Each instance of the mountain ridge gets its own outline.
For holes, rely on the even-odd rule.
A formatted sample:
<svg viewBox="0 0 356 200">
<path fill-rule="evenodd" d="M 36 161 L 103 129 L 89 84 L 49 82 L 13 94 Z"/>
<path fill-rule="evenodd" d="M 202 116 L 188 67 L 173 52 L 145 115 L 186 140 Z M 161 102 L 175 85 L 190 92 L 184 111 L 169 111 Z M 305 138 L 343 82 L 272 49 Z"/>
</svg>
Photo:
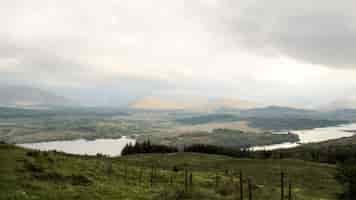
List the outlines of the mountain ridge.
<svg viewBox="0 0 356 200">
<path fill-rule="evenodd" d="M 57 95 L 51 92 L 38 88 L 28 86 L 14 85 L 6 85 L 0 86 L 0 105 L 3 106 L 27 107 L 32 107 L 61 106 L 65 106 L 74 104 L 74 102 L 70 100 L 65 97 Z"/>
<path fill-rule="evenodd" d="M 131 108 L 147 110 L 184 110 L 207 111 L 215 111 L 219 109 L 229 109 L 227 108 L 236 109 L 246 109 L 257 108 L 259 104 L 244 100 L 228 98 L 205 99 L 188 101 L 186 97 L 185 101 L 181 100 L 182 101 L 177 100 L 165 99 L 160 97 L 150 96 L 146 96 L 135 101 L 129 104 L 130 109 Z"/>
</svg>

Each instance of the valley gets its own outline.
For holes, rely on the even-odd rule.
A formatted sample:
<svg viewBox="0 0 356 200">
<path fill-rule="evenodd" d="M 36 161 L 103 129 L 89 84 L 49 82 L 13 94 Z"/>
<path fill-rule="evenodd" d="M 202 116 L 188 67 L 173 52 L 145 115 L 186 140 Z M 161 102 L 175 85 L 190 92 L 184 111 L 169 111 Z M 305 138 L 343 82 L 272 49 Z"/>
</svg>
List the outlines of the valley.
<svg viewBox="0 0 356 200">
<path fill-rule="evenodd" d="M 276 108 L 269 111 L 273 117 L 266 117 L 266 109 L 256 110 L 236 112 L 208 114 L 198 112 L 176 111 L 150 111 L 133 109 L 77 108 L 57 108 L 36 110 L 32 109 L 10 108 L 1 108 L 0 140 L 9 143 L 24 143 L 82 139 L 90 140 L 104 138 L 110 139 L 125 136 L 134 138 L 140 141 L 149 139 L 155 143 L 181 146 L 186 144 L 199 143 L 231 146 L 243 148 L 260 145 L 276 144 L 286 142 L 298 142 L 298 137 L 291 135 L 270 134 L 277 131 L 301 130 L 340 125 L 352 122 L 329 117 L 332 114 L 326 114 L 324 119 L 321 113 L 310 116 L 306 114 L 302 119 L 300 113 L 296 114 L 294 110 L 286 109 L 282 112 Z"/>
<path fill-rule="evenodd" d="M 0 200 L 356 200 L 356 0 L 333 1 L 315 0 L 311 2 L 306 0 L 291 1 L 279 0 L 266 1 L 212 0 L 118 0 L 100 1 L 44 0 L 40 1 L 18 0 L 0 0 Z"/>
</svg>

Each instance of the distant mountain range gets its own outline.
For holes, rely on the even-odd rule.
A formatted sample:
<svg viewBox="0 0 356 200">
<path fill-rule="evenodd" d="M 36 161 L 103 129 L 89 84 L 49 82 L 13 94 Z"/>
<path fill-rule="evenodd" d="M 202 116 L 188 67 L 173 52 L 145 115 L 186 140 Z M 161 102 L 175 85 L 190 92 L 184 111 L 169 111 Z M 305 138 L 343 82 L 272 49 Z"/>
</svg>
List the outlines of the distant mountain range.
<svg viewBox="0 0 356 200">
<path fill-rule="evenodd" d="M 293 108 L 289 107 L 273 106 L 266 106 L 268 107 L 257 108 L 244 110 L 240 111 L 240 113 L 247 117 L 249 116 L 254 117 L 258 116 L 259 117 L 291 117 L 291 116 L 295 117 L 302 116 L 300 117 L 311 116 L 315 115 L 319 112 L 313 110 L 301 109 Z"/>
<path fill-rule="evenodd" d="M 348 104 L 351 108 L 343 108 L 340 103 L 336 104 L 342 108 L 316 110 L 300 109 L 290 107 L 272 106 L 263 105 L 248 101 L 237 99 L 215 98 L 217 99 L 202 98 L 204 97 L 192 99 L 188 97 L 174 98 L 148 96 L 132 102 L 128 107 L 132 109 L 155 111 L 176 111 L 178 110 L 191 112 L 193 116 L 199 115 L 197 119 L 188 119 L 188 121 L 227 121 L 236 120 L 236 115 L 238 118 L 259 119 L 270 119 L 275 118 L 288 120 L 289 119 L 312 119 L 339 120 L 356 121 L 356 109 L 352 109 L 353 104 Z M 0 107 L 34 108 L 39 109 L 54 107 L 78 106 L 82 105 L 67 98 L 42 89 L 25 86 L 6 86 L 2 85 L 0 88 Z M 349 102 L 353 103 L 352 98 Z M 207 116 L 199 116 L 200 115 L 209 115 Z M 104 110 L 104 107 L 99 108 Z"/>
<path fill-rule="evenodd" d="M 183 101 L 169 99 L 169 100 L 163 98 L 151 96 L 146 97 L 142 98 L 135 101 L 128 106 L 135 109 L 154 110 L 181 110 L 204 111 L 214 111 L 220 109 L 248 109 L 255 108 L 259 105 L 255 103 L 243 100 L 235 99 L 228 99 L 224 98 L 214 99 L 201 99 L 197 100 L 197 99 L 192 100 L 186 99 Z"/>
<path fill-rule="evenodd" d="M 268 114 L 269 116 L 274 113 L 279 115 L 282 113 L 287 116 L 290 115 L 306 115 L 304 114 L 312 115 L 316 114 L 316 110 L 323 112 L 326 112 L 340 110 L 356 110 L 356 97 L 352 96 L 337 100 L 331 103 L 314 110 L 310 109 L 303 109 L 291 107 L 282 106 L 278 105 L 275 106 L 238 99 L 226 98 L 218 98 L 212 99 L 204 98 L 197 98 L 193 99 L 189 97 L 183 97 L 183 100 L 178 98 L 169 98 L 153 96 L 146 96 L 130 103 L 129 106 L 131 108 L 149 110 L 186 110 L 206 112 L 216 111 L 225 112 L 234 112 L 238 111 L 245 110 L 245 114 L 249 114 L 254 115 L 254 113 L 260 115 Z"/>
<path fill-rule="evenodd" d="M 67 93 L 70 97 L 58 95 L 54 92 L 33 87 L 17 85 L 0 85 L 0 106 L 33 107 L 58 106 L 74 106 L 79 105 L 96 106 L 100 106 L 100 104 L 92 105 L 93 100 L 99 96 L 102 97 L 109 98 L 111 101 L 110 105 L 114 107 L 128 105 L 129 108 L 147 110 L 183 110 L 203 112 L 244 112 L 243 114 L 247 116 L 249 115 L 254 116 L 258 115 L 261 116 L 267 115 L 271 118 L 274 114 L 280 116 L 281 112 L 284 116 L 309 115 L 314 116 L 318 114 L 315 110 L 299 109 L 289 107 L 273 106 L 269 106 L 265 104 L 239 99 L 229 98 L 204 98 L 204 96 L 198 97 L 188 97 L 184 96 L 176 97 L 146 96 L 140 98 L 133 101 L 123 97 L 125 95 L 106 97 L 105 93 L 100 95 L 90 92 L 87 94 L 85 99 L 78 101 L 78 97 L 86 91 L 77 90 L 76 93 Z M 339 115 L 336 113 L 344 112 L 343 116 L 352 112 L 351 116 L 356 109 L 356 96 L 352 96 L 340 99 L 318 109 L 318 111 L 331 114 L 330 110 L 339 112 L 331 112 L 335 115 Z M 118 102 L 121 102 L 120 106 Z"/>
<path fill-rule="evenodd" d="M 320 119 L 343 120 L 356 121 L 356 109 L 344 109 L 322 110 L 316 110 L 302 109 L 298 109 L 289 107 L 271 106 L 266 107 L 251 109 L 242 110 L 238 113 L 244 117 L 248 117 L 271 118 L 285 118 L 283 119 L 292 118 L 299 118 Z"/>
<path fill-rule="evenodd" d="M 4 85 L 0 87 L 0 105 L 3 106 L 32 107 L 53 106 L 65 106 L 73 104 L 73 102 L 64 97 L 56 95 L 50 92 L 40 89 L 32 87 L 24 86 Z"/>
<path fill-rule="evenodd" d="M 338 99 L 329 104 L 329 105 L 322 107 L 322 109 L 334 110 L 339 109 L 356 109 L 356 96 L 349 96 L 344 98 Z"/>
</svg>

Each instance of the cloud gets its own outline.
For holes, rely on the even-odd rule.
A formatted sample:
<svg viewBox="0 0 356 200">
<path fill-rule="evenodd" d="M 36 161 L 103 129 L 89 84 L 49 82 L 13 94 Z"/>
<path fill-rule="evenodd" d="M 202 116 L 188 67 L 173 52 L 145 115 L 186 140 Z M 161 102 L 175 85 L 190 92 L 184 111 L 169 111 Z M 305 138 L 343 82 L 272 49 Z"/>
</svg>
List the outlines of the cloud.
<svg viewBox="0 0 356 200">
<path fill-rule="evenodd" d="M 253 0 L 186 0 L 182 1 L 174 0 L 109 0 L 105 1 L 69 0 L 40 0 L 36 1 L 16 0 L 4 0 L 0 9 L 0 81 L 30 83 L 48 88 L 55 88 L 63 93 L 76 94 L 78 90 L 73 88 L 83 89 L 84 93 L 110 97 L 117 93 L 135 96 L 151 94 L 190 94 L 210 96 L 235 96 L 250 99 L 265 99 L 269 101 L 291 101 L 297 97 L 310 102 L 320 102 L 329 92 L 339 96 L 339 92 L 356 86 L 355 56 L 356 30 L 354 9 L 356 4 L 350 0 L 325 2 L 320 0 L 311 1 L 303 0 L 290 2 L 279 0 L 264 2 Z M 308 93 L 304 88 L 312 88 L 319 91 L 312 94 Z"/>
<path fill-rule="evenodd" d="M 243 45 L 251 50 L 261 53 L 270 54 L 278 53 L 289 56 L 307 63 L 318 64 L 334 68 L 356 68 L 356 57 L 353 55 L 356 50 L 356 16 L 354 9 L 356 6 L 356 2 L 352 0 L 330 1 L 315 0 L 311 2 L 306 0 L 294 1 L 273 0 L 268 2 L 246 1 L 229 1 L 216 7 L 214 11 L 215 17 L 219 18 L 215 25 L 207 23 L 207 26 L 213 29 L 220 27 L 222 30 L 221 34 L 226 36 L 237 45 Z"/>
</svg>

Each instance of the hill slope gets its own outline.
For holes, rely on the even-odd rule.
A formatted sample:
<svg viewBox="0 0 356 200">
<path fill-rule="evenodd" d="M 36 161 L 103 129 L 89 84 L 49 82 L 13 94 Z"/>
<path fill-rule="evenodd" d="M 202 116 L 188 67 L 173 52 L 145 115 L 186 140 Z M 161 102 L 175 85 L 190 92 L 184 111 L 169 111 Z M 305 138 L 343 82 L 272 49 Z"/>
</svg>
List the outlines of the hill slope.
<svg viewBox="0 0 356 200">
<path fill-rule="evenodd" d="M 280 198 L 279 186 L 280 170 L 286 171 L 286 178 L 293 182 L 293 195 L 302 200 L 319 199 L 336 199 L 336 194 L 340 192 L 341 187 L 333 178 L 335 171 L 335 166 L 294 160 L 279 160 L 239 159 L 223 156 L 188 153 L 135 155 L 116 158 L 71 156 L 55 152 L 43 153 L 26 150 L 9 145 L 0 144 L 0 192 L 0 199 L 79 199 L 133 199 L 220 199 L 239 199 L 239 184 L 238 171 L 242 170 L 244 177 L 243 181 L 245 198 L 247 199 L 247 177 L 252 177 L 253 199 L 260 200 Z M 192 185 L 184 189 L 184 167 L 192 174 Z"/>
</svg>

